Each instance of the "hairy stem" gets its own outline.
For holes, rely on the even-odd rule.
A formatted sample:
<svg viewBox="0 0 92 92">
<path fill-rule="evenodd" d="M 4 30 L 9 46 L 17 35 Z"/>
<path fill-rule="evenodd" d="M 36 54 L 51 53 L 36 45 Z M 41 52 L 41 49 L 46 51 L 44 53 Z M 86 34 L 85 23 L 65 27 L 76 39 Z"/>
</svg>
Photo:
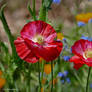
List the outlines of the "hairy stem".
<svg viewBox="0 0 92 92">
<path fill-rule="evenodd" d="M 51 61 L 51 73 L 52 83 L 51 88 L 51 92 L 53 92 L 53 61 Z"/>
<path fill-rule="evenodd" d="M 86 92 L 88 92 L 88 90 L 89 78 L 91 71 L 91 67 L 89 67 L 87 79 L 86 90 Z"/>
</svg>

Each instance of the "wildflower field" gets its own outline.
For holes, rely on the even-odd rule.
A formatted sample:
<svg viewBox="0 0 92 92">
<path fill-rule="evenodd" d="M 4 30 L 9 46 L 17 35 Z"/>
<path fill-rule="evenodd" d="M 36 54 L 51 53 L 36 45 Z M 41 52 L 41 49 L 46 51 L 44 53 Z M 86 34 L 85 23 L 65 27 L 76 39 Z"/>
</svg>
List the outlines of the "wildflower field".
<svg viewBox="0 0 92 92">
<path fill-rule="evenodd" d="M 92 92 L 92 73 L 91 69 L 92 65 L 92 1 L 90 0 L 14 0 L 0 0 L 0 92 Z"/>
</svg>

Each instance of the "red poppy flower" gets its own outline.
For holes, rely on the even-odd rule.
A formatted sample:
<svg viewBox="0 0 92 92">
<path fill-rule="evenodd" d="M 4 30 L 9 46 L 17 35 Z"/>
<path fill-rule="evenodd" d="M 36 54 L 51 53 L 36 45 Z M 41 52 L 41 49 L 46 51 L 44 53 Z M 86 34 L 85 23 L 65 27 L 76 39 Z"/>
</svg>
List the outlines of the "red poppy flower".
<svg viewBox="0 0 92 92">
<path fill-rule="evenodd" d="M 74 62 L 75 65 L 74 66 L 75 69 L 79 69 L 83 64 L 86 64 L 90 67 L 92 67 L 92 41 L 85 40 L 81 39 L 82 40 L 79 40 L 76 42 L 75 43 L 72 47 L 72 53 L 76 55 L 74 56 L 70 59 L 70 62 Z"/>
<path fill-rule="evenodd" d="M 56 37 L 56 33 L 52 26 L 51 26 L 48 24 L 42 21 L 32 21 L 34 22 L 29 22 L 29 23 L 25 25 L 21 31 L 21 37 L 18 37 L 17 40 L 14 41 L 15 47 L 16 45 L 16 50 L 20 58 L 26 61 L 26 62 L 33 63 L 37 62 L 39 58 L 42 58 L 48 62 L 53 60 L 57 58 L 59 55 L 62 49 L 63 45 L 60 41 L 56 41 L 54 40 Z"/>
</svg>

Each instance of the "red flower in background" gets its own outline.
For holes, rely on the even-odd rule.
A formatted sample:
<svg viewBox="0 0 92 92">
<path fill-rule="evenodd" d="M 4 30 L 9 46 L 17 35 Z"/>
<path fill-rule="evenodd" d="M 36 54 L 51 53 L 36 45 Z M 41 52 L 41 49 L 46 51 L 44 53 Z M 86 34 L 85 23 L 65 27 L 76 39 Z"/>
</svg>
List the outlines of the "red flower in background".
<svg viewBox="0 0 92 92">
<path fill-rule="evenodd" d="M 29 22 L 29 23 L 25 25 L 21 31 L 21 37 L 18 37 L 17 40 L 14 41 L 15 47 L 16 45 L 16 50 L 20 58 L 27 62 L 32 63 L 36 63 L 40 57 L 41 58 L 42 58 L 48 62 L 53 60 L 57 58 L 59 55 L 62 49 L 63 45 L 60 41 L 56 41 L 54 40 L 56 37 L 56 33 L 52 26 L 51 26 L 48 24 L 42 21 L 32 21 L 34 22 Z"/>
<path fill-rule="evenodd" d="M 75 43 L 72 47 L 72 53 L 76 55 L 74 56 L 70 59 L 70 62 L 74 62 L 74 68 L 77 69 L 78 69 L 84 65 L 82 64 L 86 64 L 90 67 L 92 67 L 92 41 L 85 40 L 81 39 L 82 40 L 79 40 L 76 42 Z"/>
</svg>

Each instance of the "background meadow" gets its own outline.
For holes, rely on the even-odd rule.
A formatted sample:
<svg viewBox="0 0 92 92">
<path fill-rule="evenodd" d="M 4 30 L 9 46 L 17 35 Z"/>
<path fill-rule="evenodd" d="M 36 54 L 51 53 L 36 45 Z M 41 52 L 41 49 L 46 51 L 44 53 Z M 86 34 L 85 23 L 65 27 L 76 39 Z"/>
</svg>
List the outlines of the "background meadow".
<svg viewBox="0 0 92 92">
<path fill-rule="evenodd" d="M 70 63 L 69 60 L 73 55 L 71 51 L 71 47 L 74 43 L 76 41 L 82 38 L 87 39 L 84 37 L 92 36 L 92 21 L 81 26 L 80 24 L 78 25 L 76 18 L 77 15 L 83 13 L 88 13 L 92 12 L 92 1 L 90 0 L 60 0 L 60 2 L 53 2 L 51 5 L 50 9 L 48 11 L 48 17 L 47 21 L 56 31 L 58 35 L 58 37 L 63 43 L 63 50 L 60 55 L 53 63 L 53 92 L 85 92 L 88 72 L 88 67 L 89 66 L 85 65 L 78 70 L 73 69 L 73 63 Z M 24 61 L 18 58 L 14 58 L 12 54 L 11 44 L 10 46 L 9 38 L 4 30 L 1 20 L 0 23 L 0 92 L 38 92 L 39 86 L 39 81 L 38 77 L 39 73 L 38 72 L 38 64 L 36 63 L 32 64 Z M 30 6 L 32 9 L 33 4 L 32 0 L 0 0 L 0 10 L 2 10 L 1 6 L 2 7 L 5 3 L 6 5 L 4 12 L 5 16 L 11 32 L 15 40 L 20 34 L 20 32 L 24 25 L 30 21 L 33 21 L 33 19 L 29 12 L 27 7 L 28 3 L 29 2 L 30 2 Z M 40 71 L 43 69 L 43 78 L 41 82 L 43 86 L 41 89 L 41 92 L 51 92 L 51 63 L 49 63 L 45 62 L 44 66 L 42 69 L 42 62 L 45 60 L 41 59 L 39 60 L 40 66 Z M 38 19 L 39 12 L 41 5 L 41 0 L 35 0 L 36 4 L 36 15 Z M 91 92 L 92 90 L 92 73 L 90 74 L 89 87 L 89 92 Z M 47 4 L 49 0 L 46 0 L 46 4 Z M 40 77 L 42 73 L 40 72 L 40 73 Z M 0 15 L 1 17 L 1 12 Z"/>
</svg>

